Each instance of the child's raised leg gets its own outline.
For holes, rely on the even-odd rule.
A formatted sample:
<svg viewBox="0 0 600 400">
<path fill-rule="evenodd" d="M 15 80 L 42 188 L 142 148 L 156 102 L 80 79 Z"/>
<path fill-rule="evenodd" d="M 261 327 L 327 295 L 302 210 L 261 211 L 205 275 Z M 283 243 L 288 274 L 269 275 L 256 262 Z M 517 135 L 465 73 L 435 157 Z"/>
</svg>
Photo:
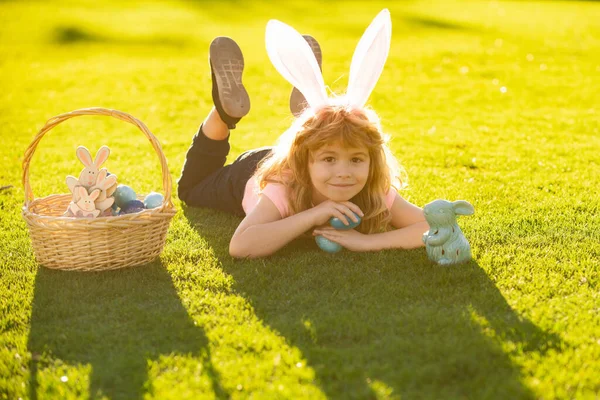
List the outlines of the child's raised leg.
<svg viewBox="0 0 600 400">
<path fill-rule="evenodd" d="M 213 207 L 217 196 L 221 198 L 220 203 L 227 211 L 238 211 L 234 201 L 228 198 L 227 188 L 231 186 L 228 168 L 224 167 L 229 151 L 229 132 L 250 109 L 250 99 L 242 82 L 242 74 L 244 67 L 244 58 L 239 47 L 232 39 L 225 37 L 217 37 L 210 45 L 210 54 L 209 58 L 212 82 L 212 96 L 214 105 L 195 136 L 187 153 L 178 183 L 178 192 L 179 198 L 191 206 L 205 207 Z"/>
<path fill-rule="evenodd" d="M 215 108 L 213 108 L 200 127 L 196 135 L 193 137 L 192 144 L 187 152 L 181 175 L 178 181 L 178 195 L 181 200 L 191 206 L 204 206 L 204 198 L 203 193 L 206 192 L 205 188 L 209 186 L 207 180 L 208 177 L 223 169 L 230 149 L 229 140 L 229 129 L 225 123 L 220 117 Z"/>
<path fill-rule="evenodd" d="M 214 105 L 195 136 L 187 153 L 181 176 L 178 182 L 178 194 L 180 199 L 190 206 L 214 208 L 244 215 L 241 204 L 246 182 L 253 172 L 258 160 L 253 160 L 258 156 L 236 160 L 233 164 L 225 166 L 226 159 L 230 149 L 229 140 L 230 131 L 250 109 L 250 100 L 241 80 L 244 64 L 241 51 L 235 42 L 229 38 L 220 37 L 215 39 L 210 45 L 210 62 L 213 88 L 212 95 Z"/>
<path fill-rule="evenodd" d="M 223 120 L 214 106 L 202 124 L 202 131 L 207 138 L 214 140 L 219 141 L 227 139 L 230 133 L 228 126 Z"/>
<path fill-rule="evenodd" d="M 248 94 L 242 83 L 242 75 L 244 67 L 244 59 L 240 48 L 231 38 L 225 37 L 217 37 L 211 42 L 210 47 L 209 59 L 211 68 L 212 88 L 212 96 L 214 105 L 222 120 L 230 129 L 234 129 L 237 122 L 249 112 L 250 108 L 250 102 Z"/>
</svg>

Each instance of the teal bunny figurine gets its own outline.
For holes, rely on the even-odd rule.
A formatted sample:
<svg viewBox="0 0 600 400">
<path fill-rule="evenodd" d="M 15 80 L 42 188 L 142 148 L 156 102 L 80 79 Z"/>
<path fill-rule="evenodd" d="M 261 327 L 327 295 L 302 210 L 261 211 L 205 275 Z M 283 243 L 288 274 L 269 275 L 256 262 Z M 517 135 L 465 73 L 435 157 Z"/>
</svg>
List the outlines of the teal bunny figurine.
<svg viewBox="0 0 600 400">
<path fill-rule="evenodd" d="M 462 200 L 451 202 L 444 200 L 436 200 L 425 205 L 424 210 L 425 217 L 430 227 L 429 231 L 423 233 L 423 241 L 426 246 L 426 251 L 430 260 L 442 265 L 449 265 L 462 263 L 471 259 L 471 252 L 469 243 L 463 234 L 456 221 L 456 215 L 472 215 L 474 212 L 474 208 L 469 202 Z"/>
</svg>

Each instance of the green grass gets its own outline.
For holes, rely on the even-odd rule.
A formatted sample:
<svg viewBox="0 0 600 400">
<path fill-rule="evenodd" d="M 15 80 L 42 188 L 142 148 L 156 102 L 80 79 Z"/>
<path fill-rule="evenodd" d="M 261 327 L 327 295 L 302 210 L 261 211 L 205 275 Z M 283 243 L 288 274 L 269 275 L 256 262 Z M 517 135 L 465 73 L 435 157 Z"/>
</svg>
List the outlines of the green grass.
<svg viewBox="0 0 600 400">
<path fill-rule="evenodd" d="M 379 4 L 368 2 L 311 2 L 296 2 L 60 2 L 0 1 L 0 186 L 13 185 L 0 193 L 0 398 L 143 398 L 425 398 L 598 398 L 600 394 L 600 106 L 600 2 L 537 2 L 413 1 Z M 162 143 L 173 180 L 177 180 L 189 141 L 211 105 L 207 49 L 213 36 L 228 35 L 237 39 L 246 57 L 245 83 L 252 97 L 252 111 L 233 134 L 231 158 L 251 147 L 271 144 L 290 123 L 287 101 L 290 88 L 269 63 L 264 47 L 264 27 L 269 18 L 278 18 L 318 38 L 324 51 L 324 79 L 336 93 L 345 89 L 352 50 L 369 21 L 385 6 L 390 7 L 394 23 L 391 55 L 371 100 L 411 181 L 404 197 L 421 206 L 435 198 L 466 199 L 475 205 L 476 214 L 459 221 L 473 248 L 474 262 L 455 268 L 441 268 L 428 263 L 424 250 L 326 255 L 310 241 L 298 240 L 268 260 L 233 261 L 226 248 L 239 219 L 216 211 L 188 209 L 175 198 L 177 209 L 162 256 L 150 265 L 105 273 L 56 272 L 38 266 L 20 210 L 24 200 L 21 163 L 32 138 L 49 117 L 78 108 L 100 106 L 122 110 L 144 121 Z M 107 167 L 140 193 L 162 189 L 158 159 L 141 132 L 117 120 L 83 116 L 58 126 L 43 138 L 32 161 L 30 179 L 36 197 L 65 192 L 64 176 L 80 172 L 74 149 L 82 144 L 95 151 L 104 143 L 112 148 Z"/>
</svg>

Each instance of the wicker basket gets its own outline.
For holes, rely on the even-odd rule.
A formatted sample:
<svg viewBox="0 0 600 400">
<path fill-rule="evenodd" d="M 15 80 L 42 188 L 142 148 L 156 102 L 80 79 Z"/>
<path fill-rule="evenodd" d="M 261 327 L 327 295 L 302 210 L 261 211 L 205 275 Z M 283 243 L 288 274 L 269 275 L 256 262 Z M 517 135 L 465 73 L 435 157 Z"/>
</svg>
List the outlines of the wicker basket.
<svg viewBox="0 0 600 400">
<path fill-rule="evenodd" d="M 23 163 L 23 182 L 25 193 L 25 202 L 22 214 L 29 227 L 33 249 L 38 262 L 48 268 L 66 270 L 89 271 L 102 271 L 143 264 L 151 261 L 159 255 L 165 243 L 169 224 L 176 211 L 171 200 L 171 179 L 167 166 L 166 159 L 156 138 L 141 121 L 124 112 L 101 108 L 86 108 L 55 116 L 50 119 L 38 133 L 26 151 Z M 150 141 L 160 160 L 162 171 L 164 198 L 162 205 L 156 208 L 144 210 L 138 213 L 110 217 L 86 218 L 62 217 L 72 199 L 72 194 L 61 194 L 35 199 L 29 183 L 29 169 L 30 161 L 39 142 L 46 133 L 59 124 L 71 118 L 84 115 L 103 116 L 110 116 L 134 125 L 142 131 Z M 137 196 L 142 201 L 144 196 Z"/>
</svg>

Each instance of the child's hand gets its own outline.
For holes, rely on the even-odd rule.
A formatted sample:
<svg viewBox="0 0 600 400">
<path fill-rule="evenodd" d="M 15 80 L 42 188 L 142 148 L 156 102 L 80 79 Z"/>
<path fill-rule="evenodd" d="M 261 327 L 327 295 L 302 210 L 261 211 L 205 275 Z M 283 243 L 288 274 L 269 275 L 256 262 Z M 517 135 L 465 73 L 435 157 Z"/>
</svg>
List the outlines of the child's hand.
<svg viewBox="0 0 600 400">
<path fill-rule="evenodd" d="M 348 250 L 357 252 L 362 251 L 368 251 L 372 250 L 369 243 L 369 235 L 363 234 L 353 229 L 349 230 L 337 230 L 331 227 L 319 227 L 313 231 L 313 236 L 317 236 L 320 235 L 331 241 L 339 244 Z"/>
<path fill-rule="evenodd" d="M 351 220 L 355 222 L 358 222 L 354 213 L 358 214 L 359 216 L 364 217 L 364 214 L 357 205 L 349 201 L 343 202 L 335 202 L 331 200 L 328 200 L 308 210 L 313 214 L 313 226 L 318 226 L 323 225 L 329 222 L 330 218 L 335 217 L 339 218 L 345 225 L 349 225 L 348 221 Z"/>
</svg>

